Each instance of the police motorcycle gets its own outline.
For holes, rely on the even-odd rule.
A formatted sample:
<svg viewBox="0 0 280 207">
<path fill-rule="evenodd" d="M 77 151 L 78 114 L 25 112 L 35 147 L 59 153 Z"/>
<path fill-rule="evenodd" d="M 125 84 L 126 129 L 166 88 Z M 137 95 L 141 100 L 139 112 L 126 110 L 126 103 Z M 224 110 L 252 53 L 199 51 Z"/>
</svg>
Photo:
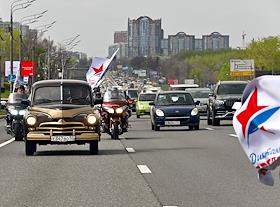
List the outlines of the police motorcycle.
<svg viewBox="0 0 280 207">
<path fill-rule="evenodd" d="M 24 134 L 24 128 L 23 118 L 25 114 L 25 109 L 27 108 L 28 104 L 28 96 L 25 94 L 11 93 L 9 96 L 8 101 L 4 104 L 6 109 L 7 114 L 6 117 L 6 124 L 5 128 L 7 133 L 12 135 L 13 136 L 14 136 L 16 141 L 20 141 L 23 140 Z"/>
<path fill-rule="evenodd" d="M 111 90 L 110 89 L 105 92 L 104 94 L 102 107 L 101 111 L 103 132 L 104 132 L 110 135 L 112 139 L 119 139 L 119 135 L 123 134 L 123 133 L 128 131 L 128 119 L 131 113 L 129 108 L 129 104 L 126 96 L 124 92 L 115 88 Z"/>
</svg>

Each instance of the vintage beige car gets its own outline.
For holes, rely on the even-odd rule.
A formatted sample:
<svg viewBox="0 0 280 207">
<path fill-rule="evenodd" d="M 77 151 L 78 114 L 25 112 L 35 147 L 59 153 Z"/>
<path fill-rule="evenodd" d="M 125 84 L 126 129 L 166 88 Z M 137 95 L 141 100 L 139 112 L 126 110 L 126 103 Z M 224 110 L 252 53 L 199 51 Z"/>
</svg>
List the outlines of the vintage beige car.
<svg viewBox="0 0 280 207">
<path fill-rule="evenodd" d="M 28 103 L 29 107 L 28 107 L 24 118 L 25 122 L 25 149 L 26 155 L 33 155 L 36 151 L 37 144 L 41 145 L 54 144 L 85 144 L 89 143 L 90 154 L 98 154 L 98 143 L 100 140 L 100 128 L 101 120 L 99 112 L 94 107 L 95 104 L 101 104 L 102 100 L 93 100 L 90 86 L 85 81 L 75 80 L 42 80 L 32 85 L 30 99 Z"/>
</svg>

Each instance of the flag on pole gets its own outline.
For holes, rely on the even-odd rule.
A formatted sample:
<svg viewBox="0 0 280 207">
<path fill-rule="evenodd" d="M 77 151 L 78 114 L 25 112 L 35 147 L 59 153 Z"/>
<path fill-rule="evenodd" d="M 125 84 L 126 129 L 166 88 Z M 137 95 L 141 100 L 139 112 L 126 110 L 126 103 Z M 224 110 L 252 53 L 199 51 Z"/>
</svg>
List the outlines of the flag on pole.
<svg viewBox="0 0 280 207">
<path fill-rule="evenodd" d="M 250 161 L 253 166 L 259 169 L 265 168 L 268 169 L 275 164 L 280 154 L 280 95 L 279 91 L 280 85 L 280 76 L 261 76 L 248 83 L 243 93 L 241 108 L 236 111 L 233 120 L 233 125 L 241 145 Z"/>
<path fill-rule="evenodd" d="M 101 83 L 107 71 L 109 66 L 116 55 L 119 49 L 117 49 L 110 59 L 106 58 L 95 57 L 92 59 L 92 63 L 86 75 L 86 77 L 87 81 L 92 88 L 98 87 Z"/>
</svg>

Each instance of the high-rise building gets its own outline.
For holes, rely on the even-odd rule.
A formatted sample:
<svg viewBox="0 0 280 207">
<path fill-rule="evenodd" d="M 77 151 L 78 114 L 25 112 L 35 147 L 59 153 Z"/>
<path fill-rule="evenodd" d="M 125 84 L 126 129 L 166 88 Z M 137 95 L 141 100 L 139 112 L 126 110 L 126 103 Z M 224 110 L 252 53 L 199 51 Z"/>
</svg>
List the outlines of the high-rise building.
<svg viewBox="0 0 280 207">
<path fill-rule="evenodd" d="M 4 30 L 5 32 L 9 32 L 10 30 L 10 22 L 3 22 L 1 18 L 0 19 L 0 28 Z M 29 26 L 27 25 L 21 25 L 22 33 L 23 37 L 27 36 L 30 32 Z M 20 27 L 20 23 L 18 22 L 13 22 L 13 29 L 19 29 Z"/>
<path fill-rule="evenodd" d="M 175 35 L 170 35 L 168 36 L 169 46 L 169 55 L 175 55 L 179 53 L 183 50 L 194 50 L 195 48 L 195 36 L 193 35 L 187 35 L 187 34 L 183 32 L 180 32 Z"/>
<path fill-rule="evenodd" d="M 202 43 L 202 39 L 195 39 L 195 50 L 198 51 L 202 51 L 203 50 Z"/>
<path fill-rule="evenodd" d="M 203 35 L 202 38 L 202 46 L 203 50 L 213 50 L 224 49 L 228 49 L 229 47 L 229 35 L 221 35 L 221 34 L 217 32 L 214 32 L 209 35 Z"/>
<path fill-rule="evenodd" d="M 161 19 L 153 20 L 149 17 L 145 16 L 142 16 L 137 19 L 128 19 L 128 56 L 130 57 L 143 56 L 155 56 L 161 53 L 161 41 L 163 38 L 163 31 L 161 27 Z"/>
<path fill-rule="evenodd" d="M 108 54 L 110 58 L 111 57 L 115 51 L 119 48 L 119 50 L 117 54 L 116 53 L 116 58 L 118 59 L 127 58 L 128 56 L 128 44 L 126 43 L 116 43 L 114 44 L 109 46 L 108 50 Z"/>
<path fill-rule="evenodd" d="M 116 31 L 114 34 L 114 43 L 127 43 L 128 39 L 128 32 L 126 31 Z"/>
</svg>

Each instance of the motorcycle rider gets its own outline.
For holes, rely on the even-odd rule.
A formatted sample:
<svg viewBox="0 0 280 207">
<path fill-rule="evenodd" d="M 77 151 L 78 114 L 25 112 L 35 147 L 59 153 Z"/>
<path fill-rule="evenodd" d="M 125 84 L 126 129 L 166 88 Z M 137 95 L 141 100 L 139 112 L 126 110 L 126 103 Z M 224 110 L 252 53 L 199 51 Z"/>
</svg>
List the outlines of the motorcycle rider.
<svg viewBox="0 0 280 207">
<path fill-rule="evenodd" d="M 104 95 L 104 101 L 103 105 L 106 106 L 106 104 L 111 103 L 115 103 L 118 105 L 123 106 L 127 105 L 125 106 L 129 107 L 129 102 L 128 104 L 127 98 L 124 93 L 117 88 L 113 88 L 113 89 L 107 91 Z M 127 132 L 128 124 L 128 119 L 129 115 L 128 113 L 124 113 L 121 117 L 122 128 L 123 132 Z M 106 126 L 109 126 L 110 120 L 106 118 L 103 115 L 103 121 L 104 121 Z"/>
<path fill-rule="evenodd" d="M 22 85 L 20 85 L 20 86 L 16 88 L 16 94 L 18 94 L 24 99 L 28 99 L 28 97 L 26 93 L 25 92 L 25 87 Z M 7 128 L 10 128 L 12 122 L 11 115 L 8 110 L 6 106 L 7 113 L 6 118 L 6 124 Z M 9 102 L 6 104 L 9 105 Z"/>
</svg>

